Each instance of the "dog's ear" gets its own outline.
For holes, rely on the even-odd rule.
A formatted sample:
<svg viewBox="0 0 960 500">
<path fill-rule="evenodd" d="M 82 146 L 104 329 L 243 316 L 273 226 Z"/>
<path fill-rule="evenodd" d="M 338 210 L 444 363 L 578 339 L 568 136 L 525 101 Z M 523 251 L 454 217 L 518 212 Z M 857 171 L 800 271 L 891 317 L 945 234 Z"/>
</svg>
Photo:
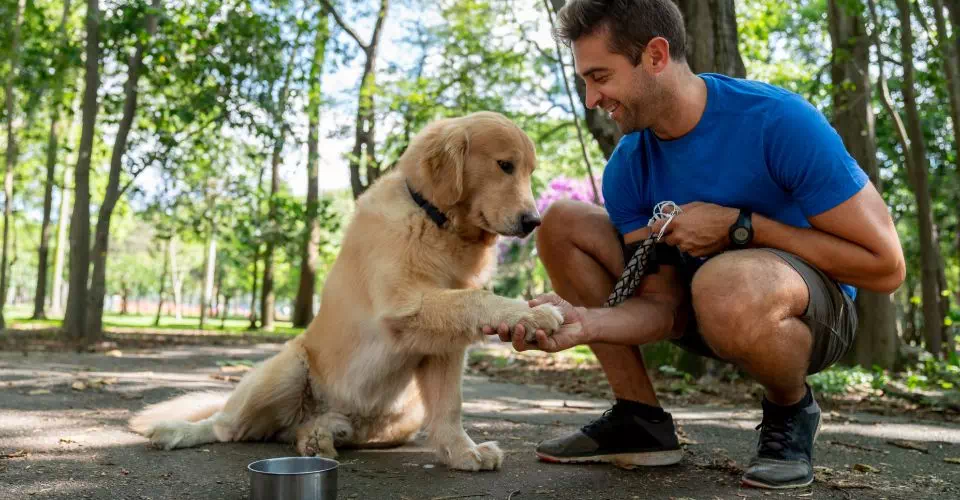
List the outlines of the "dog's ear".
<svg viewBox="0 0 960 500">
<path fill-rule="evenodd" d="M 431 187 L 433 202 L 440 206 L 452 206 L 462 199 L 464 187 L 463 182 L 465 163 L 469 145 L 465 130 L 457 122 L 447 122 L 430 132 L 425 139 L 424 158 L 424 173 Z"/>
</svg>

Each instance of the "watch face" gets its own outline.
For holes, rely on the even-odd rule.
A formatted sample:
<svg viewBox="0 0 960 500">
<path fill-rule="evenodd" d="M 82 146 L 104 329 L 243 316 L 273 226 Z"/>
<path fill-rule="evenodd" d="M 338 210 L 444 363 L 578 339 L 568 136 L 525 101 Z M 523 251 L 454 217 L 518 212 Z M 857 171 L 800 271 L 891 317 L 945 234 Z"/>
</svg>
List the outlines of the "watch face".
<svg viewBox="0 0 960 500">
<path fill-rule="evenodd" d="M 747 229 L 742 227 L 735 229 L 734 234 L 734 239 L 738 242 L 743 242 L 747 240 L 749 233 Z"/>
</svg>

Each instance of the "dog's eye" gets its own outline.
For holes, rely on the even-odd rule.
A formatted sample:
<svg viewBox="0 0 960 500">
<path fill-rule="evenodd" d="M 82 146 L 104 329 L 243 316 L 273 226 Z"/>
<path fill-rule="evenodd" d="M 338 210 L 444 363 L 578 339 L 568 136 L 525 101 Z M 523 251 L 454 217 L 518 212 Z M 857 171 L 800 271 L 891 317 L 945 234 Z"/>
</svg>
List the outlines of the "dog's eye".
<svg viewBox="0 0 960 500">
<path fill-rule="evenodd" d="M 503 160 L 498 160 L 498 165 L 504 172 L 508 174 L 512 174 L 514 170 L 514 166 L 512 162 Z"/>
</svg>

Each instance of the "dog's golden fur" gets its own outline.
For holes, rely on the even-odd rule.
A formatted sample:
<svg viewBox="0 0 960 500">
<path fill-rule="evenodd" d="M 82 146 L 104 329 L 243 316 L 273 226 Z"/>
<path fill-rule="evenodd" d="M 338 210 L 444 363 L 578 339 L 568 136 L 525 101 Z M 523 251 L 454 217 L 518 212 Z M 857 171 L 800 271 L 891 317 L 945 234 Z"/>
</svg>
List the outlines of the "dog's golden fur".
<svg viewBox="0 0 960 500">
<path fill-rule="evenodd" d="M 563 318 L 552 304 L 530 308 L 525 301 L 498 296 L 482 288 L 494 271 L 496 235 L 524 235 L 521 216 L 537 216 L 529 181 L 536 162 L 534 144 L 516 125 L 498 113 L 483 112 L 431 123 L 416 136 L 394 170 L 377 181 L 359 199 L 336 262 L 325 281 L 319 313 L 303 334 L 288 342 L 281 352 L 251 370 L 230 394 L 190 394 L 146 408 L 130 420 L 131 427 L 165 450 L 212 442 L 273 439 L 293 443 L 300 454 L 335 457 L 337 447 L 382 447 L 403 444 L 424 427 L 431 446 L 450 468 L 468 470 L 497 469 L 504 457 L 496 442 L 474 443 L 461 424 L 461 381 L 465 351 L 470 344 L 483 338 L 482 326 L 504 324 L 555 332 Z M 407 185 L 439 208 L 450 220 L 440 228 L 413 199 Z"/>
</svg>

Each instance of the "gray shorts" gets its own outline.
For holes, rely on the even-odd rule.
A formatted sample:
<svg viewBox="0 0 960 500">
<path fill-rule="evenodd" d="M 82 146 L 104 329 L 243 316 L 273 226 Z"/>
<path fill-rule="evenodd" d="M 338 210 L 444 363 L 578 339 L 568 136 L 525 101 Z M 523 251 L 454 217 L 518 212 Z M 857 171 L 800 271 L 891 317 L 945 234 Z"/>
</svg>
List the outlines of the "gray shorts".
<svg viewBox="0 0 960 500">
<path fill-rule="evenodd" d="M 821 271 L 796 255 L 777 249 L 766 249 L 777 255 L 798 272 L 805 282 L 809 293 L 809 302 L 806 310 L 800 318 L 809 327 L 813 337 L 813 345 L 807 374 L 818 373 L 839 361 L 852 348 L 858 325 L 858 317 L 854 303 L 838 284 Z M 720 360 L 704 340 L 697 326 L 696 319 L 692 310 L 683 336 L 670 340 L 682 348 L 696 354 Z M 679 267 L 681 276 L 688 287 L 696 270 L 684 263 L 684 258 L 675 253 L 665 261 Z M 632 253 L 631 249 L 624 248 L 625 253 Z"/>
</svg>

